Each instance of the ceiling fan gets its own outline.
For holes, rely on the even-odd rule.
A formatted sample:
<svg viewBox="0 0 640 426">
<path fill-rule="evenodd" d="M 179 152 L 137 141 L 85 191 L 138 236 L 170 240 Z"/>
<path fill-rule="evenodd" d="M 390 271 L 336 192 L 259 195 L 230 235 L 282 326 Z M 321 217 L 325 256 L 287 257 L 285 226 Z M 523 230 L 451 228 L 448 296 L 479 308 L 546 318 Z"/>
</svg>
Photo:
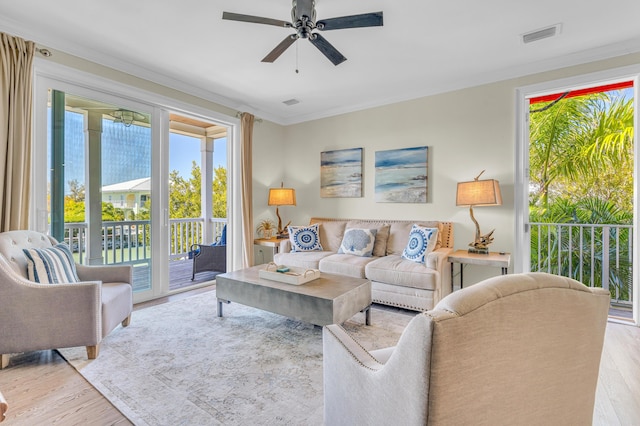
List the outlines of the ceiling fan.
<svg viewBox="0 0 640 426">
<path fill-rule="evenodd" d="M 351 28 L 378 26 L 383 26 L 383 12 L 378 12 L 332 18 L 316 21 L 315 0 L 292 0 L 291 22 L 262 17 L 227 12 L 223 12 L 222 19 L 270 25 L 294 29 L 296 33 L 289 35 L 268 54 L 261 61 L 272 63 L 289 47 L 299 38 L 307 39 L 323 53 L 334 65 L 338 65 L 347 59 L 321 35 L 313 30 L 324 31 Z"/>
</svg>

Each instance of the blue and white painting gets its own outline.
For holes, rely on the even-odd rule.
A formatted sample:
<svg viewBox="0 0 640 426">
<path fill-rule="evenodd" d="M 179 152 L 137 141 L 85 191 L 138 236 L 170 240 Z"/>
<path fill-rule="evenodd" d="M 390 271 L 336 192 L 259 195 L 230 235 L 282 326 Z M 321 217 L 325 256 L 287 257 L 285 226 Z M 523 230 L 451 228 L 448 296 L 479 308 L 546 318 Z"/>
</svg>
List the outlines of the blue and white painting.
<svg viewBox="0 0 640 426">
<path fill-rule="evenodd" d="M 362 160 L 363 148 L 355 148 L 351 149 L 337 150 L 321 152 L 321 197 L 326 198 L 337 198 L 358 197 L 362 197 Z"/>
<path fill-rule="evenodd" d="M 428 146 L 419 147 L 382 151 L 376 151 L 375 156 L 375 202 L 404 203 L 427 203 L 427 170 Z"/>
</svg>

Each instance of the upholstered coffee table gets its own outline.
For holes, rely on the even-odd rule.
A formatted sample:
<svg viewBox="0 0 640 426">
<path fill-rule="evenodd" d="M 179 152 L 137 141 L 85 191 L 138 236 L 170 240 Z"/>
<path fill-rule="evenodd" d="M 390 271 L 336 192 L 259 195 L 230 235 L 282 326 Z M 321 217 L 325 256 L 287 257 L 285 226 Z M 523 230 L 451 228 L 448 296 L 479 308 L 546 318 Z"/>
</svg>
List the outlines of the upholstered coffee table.
<svg viewBox="0 0 640 426">
<path fill-rule="evenodd" d="M 223 317 L 223 303 L 235 302 L 310 323 L 320 326 L 343 323 L 357 313 L 364 310 L 366 326 L 370 324 L 371 284 L 369 280 L 338 275 L 321 273 L 319 278 L 300 285 L 295 285 L 269 280 L 259 277 L 259 269 L 265 269 L 265 264 L 223 274 L 216 275 L 216 293 L 218 301 L 218 316 Z"/>
</svg>

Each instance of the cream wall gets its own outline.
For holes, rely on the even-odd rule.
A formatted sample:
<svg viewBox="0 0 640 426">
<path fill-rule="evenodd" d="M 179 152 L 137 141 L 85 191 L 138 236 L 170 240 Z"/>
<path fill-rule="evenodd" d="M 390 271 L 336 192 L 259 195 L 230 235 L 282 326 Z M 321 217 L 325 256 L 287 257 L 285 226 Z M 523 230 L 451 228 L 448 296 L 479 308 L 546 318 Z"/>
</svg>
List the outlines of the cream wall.
<svg viewBox="0 0 640 426">
<path fill-rule="evenodd" d="M 275 209 L 266 205 L 268 188 L 284 183 L 296 189 L 298 205 L 294 207 L 281 207 L 281 215 L 286 223 L 290 218 L 294 224 L 306 224 L 311 216 L 367 218 L 435 219 L 454 221 L 456 248 L 463 249 L 473 239 L 474 229 L 467 209 L 455 206 L 456 182 L 471 179 L 485 168 L 483 177 L 498 179 L 501 184 L 504 205 L 496 207 L 477 208 L 475 212 L 483 233 L 496 228 L 492 250 L 514 252 L 514 232 L 515 122 L 515 92 L 518 87 L 640 63 L 640 53 L 587 64 L 437 95 L 285 127 L 266 121 L 257 121 L 254 128 L 253 155 L 253 194 L 254 222 L 267 218 L 275 219 Z M 424 145 L 429 146 L 428 199 L 427 204 L 374 203 L 374 157 L 376 151 Z M 363 182 L 363 197 L 348 199 L 324 199 L 320 197 L 319 168 L 321 151 L 364 147 Z M 48 60 L 230 116 L 235 116 L 236 110 L 54 50 L 54 55 Z M 496 272 L 470 267 L 464 283 L 476 281 Z"/>
<path fill-rule="evenodd" d="M 640 63 L 640 55 L 636 54 L 608 60 L 457 91 L 290 126 L 285 129 L 286 163 L 285 175 L 287 184 L 296 187 L 298 206 L 287 210 L 287 214 L 297 224 L 306 224 L 311 216 L 358 218 L 429 219 L 454 221 L 456 249 L 465 249 L 474 238 L 475 228 L 469 216 L 468 208 L 455 207 L 456 182 L 473 179 L 481 170 L 486 170 L 482 178 L 499 179 L 503 197 L 503 206 L 475 208 L 474 212 L 484 234 L 495 228 L 495 240 L 491 247 L 495 251 L 514 252 L 514 194 L 516 119 L 515 114 L 516 89 L 523 86 Z M 424 204 L 405 204 L 375 203 L 374 198 L 374 159 L 375 151 L 428 145 L 428 202 Z M 363 180 L 363 198 L 329 199 L 320 197 L 320 182 L 319 165 L 321 151 L 364 147 Z M 465 285 L 499 272 L 471 266 L 465 272 Z"/>
</svg>

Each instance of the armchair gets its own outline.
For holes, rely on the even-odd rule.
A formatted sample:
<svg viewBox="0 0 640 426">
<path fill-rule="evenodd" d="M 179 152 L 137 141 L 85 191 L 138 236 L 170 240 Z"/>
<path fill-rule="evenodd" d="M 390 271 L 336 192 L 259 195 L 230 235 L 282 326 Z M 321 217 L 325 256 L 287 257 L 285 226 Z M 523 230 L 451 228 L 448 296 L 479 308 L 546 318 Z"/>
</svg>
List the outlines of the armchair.
<svg viewBox="0 0 640 426">
<path fill-rule="evenodd" d="M 324 420 L 327 425 L 359 424 L 376 425 L 396 424 L 411 425 L 489 424 L 591 424 L 601 355 L 609 306 L 609 291 L 597 288 L 591 289 L 572 279 L 541 273 L 529 273 L 496 277 L 451 294 L 440 301 L 433 310 L 417 315 L 405 329 L 396 347 L 367 352 L 337 324 L 323 328 L 324 398 Z"/>
<path fill-rule="evenodd" d="M 132 269 L 131 265 L 115 266 L 87 266 L 75 264 L 80 282 L 69 284 L 40 284 L 27 279 L 27 258 L 22 249 L 52 247 L 56 240 L 38 232 L 22 230 L 0 233 L 0 369 L 8 365 L 8 354 L 29 351 L 79 346 L 86 346 L 88 359 L 97 358 L 101 340 L 119 324 L 129 325 L 132 309 Z"/>
</svg>

